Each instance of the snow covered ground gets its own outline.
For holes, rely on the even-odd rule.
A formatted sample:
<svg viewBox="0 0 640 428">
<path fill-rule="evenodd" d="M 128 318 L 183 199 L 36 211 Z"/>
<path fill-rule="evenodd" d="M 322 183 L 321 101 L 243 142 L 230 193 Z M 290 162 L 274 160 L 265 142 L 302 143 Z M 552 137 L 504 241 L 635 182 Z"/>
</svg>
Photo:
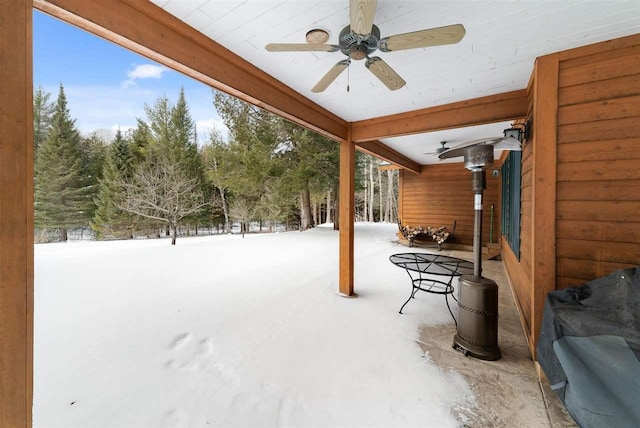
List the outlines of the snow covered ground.
<svg viewBox="0 0 640 428">
<path fill-rule="evenodd" d="M 34 427 L 324 427 L 459 426 L 456 409 L 473 407 L 476 401 L 468 384 L 459 374 L 436 367 L 414 342 L 421 324 L 452 323 L 442 296 L 419 293 L 400 316 L 397 311 L 411 291 L 407 273 L 388 262 L 388 255 L 409 250 L 396 242 L 397 225 L 357 224 L 355 236 L 355 285 L 358 298 L 343 298 L 338 293 L 338 233 L 325 226 L 306 231 L 241 236 L 235 235 L 181 238 L 172 247 L 167 239 L 35 245 Z"/>
</svg>

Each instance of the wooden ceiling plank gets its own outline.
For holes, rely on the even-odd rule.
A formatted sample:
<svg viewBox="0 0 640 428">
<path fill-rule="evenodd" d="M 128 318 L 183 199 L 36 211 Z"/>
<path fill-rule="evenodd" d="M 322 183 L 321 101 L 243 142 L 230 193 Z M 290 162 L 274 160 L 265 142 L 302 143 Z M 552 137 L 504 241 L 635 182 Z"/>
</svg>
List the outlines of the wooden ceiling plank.
<svg viewBox="0 0 640 428">
<path fill-rule="evenodd" d="M 379 141 L 376 140 L 372 141 L 367 141 L 356 144 L 356 149 L 360 151 L 382 159 L 414 173 L 420 174 L 422 169 L 421 165 L 385 145 Z"/>
<path fill-rule="evenodd" d="M 346 141 L 348 123 L 282 83 L 150 2 L 142 0 L 114 0 L 107 2 L 90 2 L 83 0 L 34 0 L 33 4 L 36 9 L 90 32 L 187 75 L 208 85 L 279 115 L 337 141 Z"/>
<path fill-rule="evenodd" d="M 509 120 L 521 119 L 526 117 L 528 105 L 527 93 L 526 89 L 514 91 L 430 108 L 359 121 L 352 122 L 352 138 L 354 142 L 359 143 L 365 141 L 374 140 L 448 129 L 479 125 Z"/>
</svg>

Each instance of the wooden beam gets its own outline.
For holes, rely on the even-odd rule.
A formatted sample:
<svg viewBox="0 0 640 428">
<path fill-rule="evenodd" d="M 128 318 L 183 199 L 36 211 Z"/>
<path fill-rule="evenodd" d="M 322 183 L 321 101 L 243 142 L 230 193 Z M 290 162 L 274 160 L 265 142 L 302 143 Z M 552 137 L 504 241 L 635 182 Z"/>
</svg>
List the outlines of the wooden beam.
<svg viewBox="0 0 640 428">
<path fill-rule="evenodd" d="M 377 166 L 379 171 L 399 170 L 403 169 L 400 166 L 392 164 L 382 164 Z"/>
<path fill-rule="evenodd" d="M 354 122 L 352 124 L 352 140 L 359 145 L 360 142 L 447 129 L 478 125 L 525 118 L 527 113 L 527 91 L 523 89 L 511 92 L 440 106 L 397 114 Z"/>
<path fill-rule="evenodd" d="M 421 172 L 421 165 L 405 156 L 388 147 L 378 140 L 368 141 L 358 143 L 356 147 L 359 151 L 364 152 L 381 159 L 392 163 L 402 168 L 418 174 Z"/>
<path fill-rule="evenodd" d="M 0 238 L 0 427 L 30 427 L 32 423 L 33 362 L 33 153 L 32 46 L 32 0 L 0 1 L 0 131 Z"/>
<path fill-rule="evenodd" d="M 354 296 L 354 214 L 355 170 L 355 145 L 348 140 L 340 143 L 339 201 L 339 293 L 344 296 Z"/>
<path fill-rule="evenodd" d="M 99 1 L 73 0 L 33 0 L 34 7 L 44 12 L 176 70 L 215 88 L 274 113 L 337 141 L 345 141 L 347 134 L 347 122 L 323 108 L 202 34 L 149 1 L 143 0 L 121 0 Z"/>
<path fill-rule="evenodd" d="M 558 86 L 559 62 L 557 54 L 537 58 L 534 69 L 535 79 L 534 87 L 533 124 L 533 155 L 532 185 L 533 189 L 532 202 L 532 220 L 533 224 L 531 278 L 535 278 L 531 298 L 531 337 L 534 341 L 532 353 L 535 360 L 535 348 L 540 332 L 545 298 L 547 293 L 556 289 L 556 206 L 558 118 Z"/>
</svg>

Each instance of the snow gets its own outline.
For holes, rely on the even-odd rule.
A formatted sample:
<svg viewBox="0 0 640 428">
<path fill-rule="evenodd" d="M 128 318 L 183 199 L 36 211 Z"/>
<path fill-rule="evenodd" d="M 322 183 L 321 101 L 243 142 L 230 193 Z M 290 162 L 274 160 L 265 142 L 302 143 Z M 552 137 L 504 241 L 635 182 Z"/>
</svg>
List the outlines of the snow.
<svg viewBox="0 0 640 428">
<path fill-rule="evenodd" d="M 409 278 L 403 270 L 389 263 L 388 255 L 409 250 L 396 242 L 397 225 L 358 223 L 355 230 L 355 284 L 357 299 L 338 295 L 338 232 L 323 226 L 304 232 L 178 238 L 174 247 L 166 239 L 48 244 L 35 245 L 34 427 L 324 427 L 461 426 L 454 409 L 476 405 L 471 388 L 460 374 L 436 367 L 416 344 L 419 325 L 452 323 L 442 296 L 419 293 L 400 316 L 397 312 L 410 293 Z"/>
</svg>

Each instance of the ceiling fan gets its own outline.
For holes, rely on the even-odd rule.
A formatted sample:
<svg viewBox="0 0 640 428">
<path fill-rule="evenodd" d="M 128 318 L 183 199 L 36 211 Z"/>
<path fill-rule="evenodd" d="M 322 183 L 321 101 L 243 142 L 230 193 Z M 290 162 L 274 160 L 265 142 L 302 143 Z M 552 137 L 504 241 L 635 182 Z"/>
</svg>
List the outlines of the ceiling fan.
<svg viewBox="0 0 640 428">
<path fill-rule="evenodd" d="M 381 38 L 380 29 L 373 23 L 377 4 L 377 0 L 350 0 L 350 24 L 343 28 L 339 35 L 338 45 L 323 43 L 327 40 L 317 43 L 272 43 L 265 46 L 266 50 L 272 52 L 297 52 L 314 51 L 335 52 L 339 51 L 347 57 L 334 65 L 310 91 L 316 93 L 324 91 L 349 65 L 352 60 L 361 60 L 366 58 L 365 66 L 386 86 L 391 90 L 396 90 L 403 87 L 406 83 L 381 57 L 369 55 L 377 50 L 387 52 L 459 43 L 465 34 L 464 25 L 458 24 L 394 35 Z"/>
<path fill-rule="evenodd" d="M 438 155 L 443 152 L 449 149 L 446 145 L 448 141 L 440 141 L 441 147 L 436 148 L 435 150 L 436 151 L 423 153 L 425 155 Z"/>
</svg>

